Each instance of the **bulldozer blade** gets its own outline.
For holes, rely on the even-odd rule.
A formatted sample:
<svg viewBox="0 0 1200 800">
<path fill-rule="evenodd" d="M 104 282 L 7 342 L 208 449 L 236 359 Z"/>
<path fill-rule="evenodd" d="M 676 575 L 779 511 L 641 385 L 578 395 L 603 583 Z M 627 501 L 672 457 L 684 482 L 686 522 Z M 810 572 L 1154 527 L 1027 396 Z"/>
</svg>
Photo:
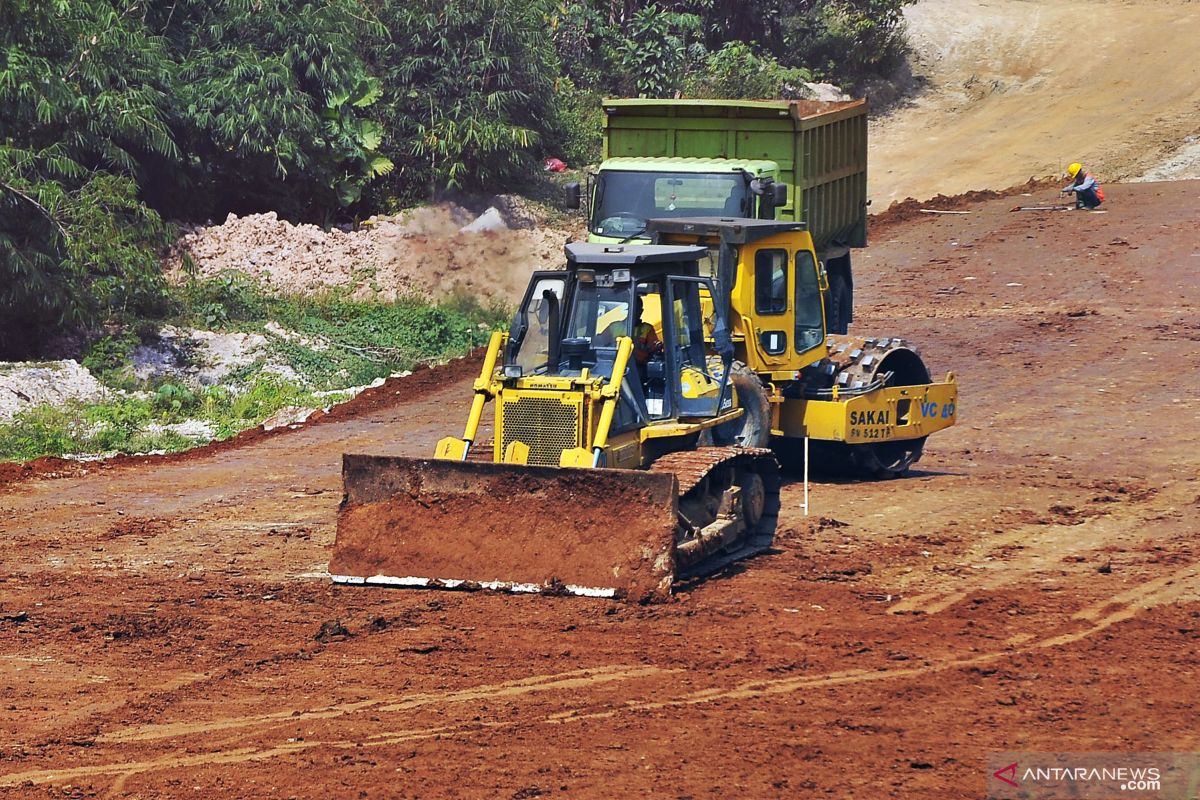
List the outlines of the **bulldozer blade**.
<svg viewBox="0 0 1200 800">
<path fill-rule="evenodd" d="M 348 584 L 561 593 L 644 601 L 667 597 L 675 577 L 674 540 L 677 525 L 678 483 L 674 475 L 627 470 L 565 468 L 344 454 L 343 459 L 344 496 L 338 515 L 336 540 L 329 568 L 333 582 Z"/>
</svg>

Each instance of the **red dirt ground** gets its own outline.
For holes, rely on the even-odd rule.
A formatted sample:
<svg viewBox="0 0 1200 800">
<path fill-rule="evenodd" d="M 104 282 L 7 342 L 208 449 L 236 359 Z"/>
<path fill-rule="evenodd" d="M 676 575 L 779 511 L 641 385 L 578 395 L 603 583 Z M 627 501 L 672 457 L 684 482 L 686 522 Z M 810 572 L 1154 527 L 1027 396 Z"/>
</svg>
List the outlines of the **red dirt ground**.
<svg viewBox="0 0 1200 800">
<path fill-rule="evenodd" d="M 1112 185 L 1106 213 L 1010 214 L 1011 197 L 971 204 L 969 215 L 929 215 L 893 225 L 857 258 L 858 332 L 898 335 L 919 343 L 934 371 L 955 370 L 961 386 L 960 424 L 932 438 L 912 478 L 884 483 L 816 484 L 811 518 L 801 515 L 799 486 L 785 485 L 777 551 L 685 588 L 668 603 L 646 606 L 592 600 L 331 587 L 324 576 L 334 535 L 342 451 L 427 456 L 440 436 L 462 434 L 473 371 L 465 368 L 428 389 L 401 380 L 389 400 L 359 414 L 192 458 L 120 465 L 73 477 L 22 480 L 0 490 L 0 797 L 838 798 L 982 797 L 988 753 L 999 750 L 1200 751 L 1195 699 L 1200 651 L 1200 453 L 1198 449 L 1200 184 Z M 1050 202 L 1055 193 L 1038 189 L 1029 202 Z"/>
</svg>

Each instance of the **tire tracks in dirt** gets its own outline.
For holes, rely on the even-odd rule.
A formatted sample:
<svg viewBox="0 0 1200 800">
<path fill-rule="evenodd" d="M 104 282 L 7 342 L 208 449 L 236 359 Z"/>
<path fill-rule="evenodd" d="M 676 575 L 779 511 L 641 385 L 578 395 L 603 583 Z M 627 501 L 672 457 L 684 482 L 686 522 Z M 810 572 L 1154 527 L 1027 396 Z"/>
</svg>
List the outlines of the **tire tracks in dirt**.
<svg viewBox="0 0 1200 800">
<path fill-rule="evenodd" d="M 1069 619 L 1084 626 L 1074 630 L 1060 631 L 1017 645 L 961 658 L 885 670 L 853 669 L 785 678 L 743 681 L 729 687 L 708 687 L 661 700 L 635 700 L 563 709 L 537 715 L 520 714 L 515 720 L 476 719 L 466 723 L 396 730 L 345 739 L 290 740 L 266 746 L 249 745 L 202 752 L 175 753 L 134 761 L 123 759 L 63 769 L 37 769 L 0 776 L 0 788 L 115 776 L 113 791 L 123 790 L 128 779 L 139 774 L 182 768 L 266 761 L 316 749 L 342 750 L 403 744 L 443 736 L 467 736 L 479 731 L 585 722 L 606 719 L 629 713 L 662 711 L 726 701 L 745 701 L 843 685 L 921 678 L 953 670 L 980 667 L 1020 655 L 1076 644 L 1136 616 L 1142 611 L 1171 603 L 1200 601 L 1200 562 L 1190 564 L 1083 608 Z M 427 707 L 484 700 L 522 698 L 553 692 L 575 693 L 596 686 L 644 678 L 662 678 L 680 671 L 652 666 L 614 665 L 527 678 L 446 692 L 413 694 L 399 699 L 377 698 L 304 711 L 292 710 L 204 721 L 141 726 L 114 731 L 96 738 L 96 745 L 136 744 L 227 731 L 265 728 L 298 720 L 334 719 L 368 711 L 374 714 L 398 714 Z"/>
<path fill-rule="evenodd" d="M 571 691 L 611 682 L 668 674 L 675 671 L 652 666 L 636 666 L 614 665 L 532 677 L 494 684 L 488 684 L 447 692 L 409 694 L 397 701 L 392 698 L 378 698 L 328 706 L 298 713 L 291 709 L 271 713 L 228 718 L 219 720 L 143 726 L 125 729 L 96 737 L 96 743 L 122 743 L 158 740 L 196 734 L 298 721 L 333 718 L 368 710 L 377 713 L 394 713 L 412 710 L 439 703 L 448 704 L 499 699 L 556 690 Z"/>
<path fill-rule="evenodd" d="M 958 574 L 950 587 L 941 586 L 904 597 L 887 609 L 889 614 L 940 614 L 979 592 L 998 590 L 1029 579 L 1051 568 L 1057 572 L 1082 573 L 1095 568 L 1086 561 L 1065 561 L 1065 557 L 1098 552 L 1117 543 L 1130 546 L 1153 539 L 1157 535 L 1150 521 L 1164 512 L 1173 511 L 1185 499 L 1179 490 L 1165 493 L 1149 492 L 1119 510 L 1111 509 L 1092 511 L 1094 515 L 1082 516 L 1071 511 L 1063 522 L 1050 522 L 1044 519 L 1038 522 L 1005 527 L 1002 533 L 989 533 L 976 536 L 966 552 L 956 556 L 956 561 L 973 564 L 1003 561 L 1003 569 L 970 570 L 971 577 L 964 581 Z M 1081 485 L 1079 489 L 1095 489 Z M 1006 552 L 1017 547 L 1018 552 Z"/>
</svg>

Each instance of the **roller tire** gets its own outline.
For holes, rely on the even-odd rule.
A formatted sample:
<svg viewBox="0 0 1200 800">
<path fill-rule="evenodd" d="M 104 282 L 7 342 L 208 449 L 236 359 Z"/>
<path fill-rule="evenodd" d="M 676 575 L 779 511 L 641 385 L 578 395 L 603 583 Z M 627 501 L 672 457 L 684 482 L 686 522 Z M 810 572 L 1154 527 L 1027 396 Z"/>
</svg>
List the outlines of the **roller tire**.
<svg viewBox="0 0 1200 800">
<path fill-rule="evenodd" d="M 920 439 L 897 441 L 878 444 L 869 444 L 851 445 L 847 447 L 855 470 L 861 477 L 885 480 L 901 477 L 921 458 L 926 437 Z"/>
</svg>

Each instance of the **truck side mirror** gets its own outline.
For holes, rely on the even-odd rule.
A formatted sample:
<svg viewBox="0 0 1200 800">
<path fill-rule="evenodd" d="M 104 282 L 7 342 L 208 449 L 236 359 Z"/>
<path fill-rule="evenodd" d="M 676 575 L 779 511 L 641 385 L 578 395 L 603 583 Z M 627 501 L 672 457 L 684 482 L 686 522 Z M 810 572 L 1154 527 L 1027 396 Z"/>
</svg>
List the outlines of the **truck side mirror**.
<svg viewBox="0 0 1200 800">
<path fill-rule="evenodd" d="M 776 208 L 784 207 L 788 201 L 788 185 L 785 183 L 780 183 L 776 182 L 771 186 L 772 196 L 772 205 Z"/>
<path fill-rule="evenodd" d="M 566 198 L 565 203 L 567 208 L 578 210 L 581 206 L 581 185 L 577 181 L 566 185 Z"/>
</svg>

